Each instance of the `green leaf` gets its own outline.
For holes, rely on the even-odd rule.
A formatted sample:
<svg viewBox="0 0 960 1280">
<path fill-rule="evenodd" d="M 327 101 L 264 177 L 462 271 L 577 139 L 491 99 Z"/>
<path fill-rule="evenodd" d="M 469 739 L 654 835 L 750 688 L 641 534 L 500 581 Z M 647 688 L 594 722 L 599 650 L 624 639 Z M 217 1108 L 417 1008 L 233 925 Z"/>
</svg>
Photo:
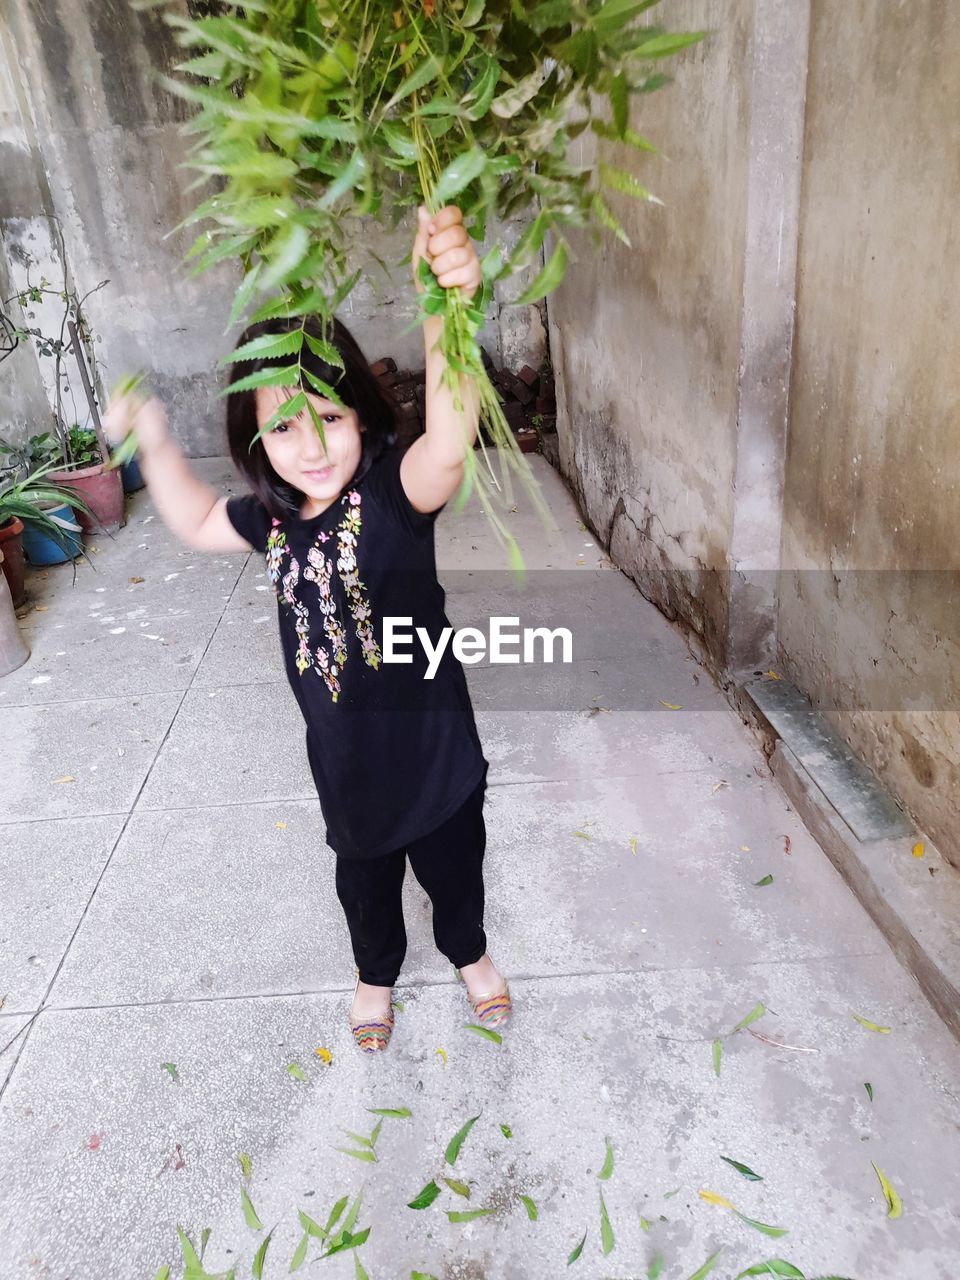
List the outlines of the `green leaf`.
<svg viewBox="0 0 960 1280">
<path fill-rule="evenodd" d="M 263 1229 L 263 1225 L 259 1218 L 247 1192 L 245 1188 L 241 1186 L 241 1201 L 244 1218 L 247 1225 L 251 1229 L 259 1231 Z"/>
<path fill-rule="evenodd" d="M 366 1228 L 355 1235 L 345 1228 L 335 1239 L 327 1250 L 323 1253 L 322 1257 L 326 1258 L 343 1251 L 360 1247 L 367 1239 L 370 1233 L 370 1228 Z"/>
<path fill-rule="evenodd" d="M 280 367 L 272 366 L 261 369 L 238 380 L 219 394 L 222 396 L 233 394 L 266 386 L 299 387 L 299 370 L 297 365 Z"/>
<path fill-rule="evenodd" d="M 764 1005 L 758 1002 L 750 1012 L 733 1027 L 730 1033 L 731 1035 L 743 1029 L 764 1015 L 766 1011 Z"/>
<path fill-rule="evenodd" d="M 177 1229 L 178 1237 L 181 1249 L 182 1259 L 186 1270 L 203 1271 L 202 1265 L 187 1235 L 178 1224 Z"/>
<path fill-rule="evenodd" d="M 492 1214 L 495 1211 L 491 1208 L 482 1208 L 464 1211 L 447 1211 L 447 1215 L 449 1223 L 464 1223 L 472 1221 L 478 1218 Z"/>
<path fill-rule="evenodd" d="M 440 1189 L 436 1182 L 431 1179 L 410 1203 L 409 1201 L 407 1207 L 416 1210 L 421 1210 L 427 1208 L 434 1203 L 440 1193 Z"/>
<path fill-rule="evenodd" d="M 871 1102 L 873 1101 L 873 1088 L 871 1082 L 865 1082 L 863 1087 L 867 1093 L 868 1097 Z"/>
<path fill-rule="evenodd" d="M 513 1136 L 511 1127 L 507 1124 L 501 1123 L 499 1127 L 504 1137 L 510 1140 Z"/>
<path fill-rule="evenodd" d="M 733 1212 L 741 1221 L 762 1233 L 772 1238 L 779 1238 L 789 1233 L 787 1229 L 777 1227 L 766 1224 L 753 1219 L 734 1209 Z"/>
<path fill-rule="evenodd" d="M 308 332 L 303 332 L 307 345 L 312 353 L 329 365 L 337 368 L 344 369 L 344 361 L 337 348 L 325 340 L 316 337 Z"/>
<path fill-rule="evenodd" d="M 268 290 L 286 281 L 297 273 L 308 252 L 310 245 L 309 231 L 301 222 L 287 224 L 272 238 L 268 250 L 264 251 L 265 267 L 261 284 L 262 290 Z"/>
<path fill-rule="evenodd" d="M 774 876 L 769 873 L 753 884 L 758 887 L 764 887 L 773 883 Z"/>
<path fill-rule="evenodd" d="M 369 1149 L 357 1150 L 346 1148 L 335 1148 L 339 1152 L 348 1155 L 363 1162 L 376 1162 L 377 1158 L 375 1152 Z"/>
<path fill-rule="evenodd" d="M 442 1179 L 449 1188 L 457 1194 L 468 1199 L 470 1198 L 470 1188 L 464 1183 L 458 1180 L 450 1178 L 444 1176 Z"/>
<path fill-rule="evenodd" d="M 707 1258 L 700 1268 L 687 1279 L 689 1280 L 703 1280 L 715 1266 L 722 1250 L 718 1250 L 708 1258 Z"/>
<path fill-rule="evenodd" d="M 597 168 L 602 182 L 607 186 L 630 196 L 658 204 L 664 203 L 655 196 L 635 178 L 630 174 L 601 160 Z"/>
<path fill-rule="evenodd" d="M 669 56 L 704 39 L 706 32 L 693 32 L 691 33 L 666 33 L 655 36 L 636 47 L 633 51 L 636 56 L 644 58 L 659 58 Z"/>
<path fill-rule="evenodd" d="M 368 1141 L 371 1148 L 375 1147 L 382 1128 L 383 1121 L 380 1119 L 372 1130 Z"/>
<path fill-rule="evenodd" d="M 484 60 L 483 67 L 470 86 L 462 101 L 465 107 L 465 116 L 472 121 L 477 121 L 486 114 L 490 107 L 501 72 L 500 66 L 495 58 L 489 57 Z"/>
<path fill-rule="evenodd" d="M 229 313 L 227 328 L 231 327 L 242 319 L 251 300 L 256 286 L 262 264 L 259 260 L 247 271 L 235 293 Z"/>
<path fill-rule="evenodd" d="M 466 1023 L 464 1028 L 498 1045 L 502 1044 L 502 1038 L 501 1034 L 491 1029 L 472 1023 Z"/>
<path fill-rule="evenodd" d="M 474 1124 L 480 1118 L 479 1114 L 471 1118 L 460 1128 L 447 1145 L 445 1152 L 445 1160 L 448 1165 L 454 1165 L 461 1149 L 462 1145 Z"/>
<path fill-rule="evenodd" d="M 347 164 L 342 170 L 317 203 L 317 209 L 328 209 L 342 196 L 355 187 L 367 172 L 367 163 L 363 154 L 360 150 L 356 148 Z"/>
<path fill-rule="evenodd" d="M 602 1191 L 599 1192 L 600 1203 L 600 1227 L 602 1252 L 605 1256 L 611 1252 L 615 1245 L 615 1237 L 610 1222 Z"/>
<path fill-rule="evenodd" d="M 538 66 L 535 70 L 523 78 L 492 101 L 489 110 L 500 119 L 510 119 L 517 115 L 536 95 L 543 82 L 542 69 Z"/>
<path fill-rule="evenodd" d="M 586 1230 L 581 1239 L 568 1256 L 567 1265 L 568 1267 L 579 1259 L 583 1250 L 587 1236 Z"/>
<path fill-rule="evenodd" d="M 250 1156 L 246 1152 L 241 1152 L 236 1155 L 241 1168 L 242 1175 L 248 1179 L 252 1173 L 252 1164 Z"/>
<path fill-rule="evenodd" d="M 281 403 L 255 435 L 251 443 L 271 431 L 282 422 L 294 417 L 301 412 L 308 402 L 304 391 L 299 391 Z M 302 1074 L 297 1079 L 306 1079 Z M 291 1071 L 291 1076 L 296 1074 Z"/>
<path fill-rule="evenodd" d="M 650 1231 L 653 1225 L 651 1221 L 640 1214 L 639 1223 L 641 1230 L 647 1233 Z"/>
<path fill-rule="evenodd" d="M 538 1211 L 535 1202 L 528 1196 L 521 1193 L 518 1197 L 524 1206 L 530 1221 L 536 1221 L 538 1218 Z"/>
<path fill-rule="evenodd" d="M 628 119 L 628 93 L 625 73 L 621 69 L 612 79 L 609 93 L 614 126 L 617 133 L 621 138 L 627 127 Z"/>
<path fill-rule="evenodd" d="M 474 147 L 455 157 L 446 167 L 439 176 L 432 192 L 433 201 L 438 208 L 450 202 L 482 174 L 487 162 L 485 152 L 478 147 Z"/>
<path fill-rule="evenodd" d="M 417 66 L 415 70 L 405 78 L 386 105 L 383 110 L 385 114 L 400 101 L 435 79 L 441 68 L 434 54 L 429 54 L 427 58 Z"/>
<path fill-rule="evenodd" d="M 263 334 L 244 344 L 220 359 L 219 366 L 261 358 L 268 359 L 300 353 L 304 335 L 302 329 L 295 329 L 287 333 Z"/>
<path fill-rule="evenodd" d="M 360 1261 L 358 1252 L 354 1252 L 354 1260 L 355 1280 L 369 1280 L 369 1276 Z"/>
<path fill-rule="evenodd" d="M 289 1271 L 292 1272 L 297 1271 L 306 1259 L 310 1235 L 305 1231 L 290 1262 Z"/>
<path fill-rule="evenodd" d="M 882 1034 L 889 1034 L 891 1029 L 887 1026 L 879 1025 L 855 1013 L 851 1015 L 861 1026 L 871 1031 Z"/>
<path fill-rule="evenodd" d="M 804 1280 L 804 1273 L 792 1264 L 781 1259 L 771 1259 L 766 1261 L 754 1264 L 740 1273 L 734 1280 L 746 1280 L 747 1277 L 766 1276 L 786 1277 L 790 1280 Z"/>
<path fill-rule="evenodd" d="M 412 1271 L 411 1273 L 410 1280 L 436 1280 L 436 1278 L 431 1274 L 418 1271 Z"/>
<path fill-rule="evenodd" d="M 737 1171 L 746 1179 L 752 1181 L 763 1181 L 762 1175 L 758 1175 L 747 1166 L 735 1160 L 722 1155 L 720 1158 Z"/>
<path fill-rule="evenodd" d="M 598 1179 L 604 1181 L 609 1179 L 614 1169 L 614 1154 L 612 1146 L 608 1137 L 605 1137 L 605 1155 L 602 1167 L 598 1175 Z"/>
<path fill-rule="evenodd" d="M 260 1245 L 254 1257 L 252 1265 L 252 1275 L 255 1280 L 262 1280 L 264 1262 L 269 1244 L 273 1233 L 274 1228 L 272 1228 Z"/>
<path fill-rule="evenodd" d="M 721 1065 L 722 1047 L 722 1040 L 716 1037 L 712 1042 L 712 1054 L 713 1068 L 715 1073 L 719 1078 Z"/>
<path fill-rule="evenodd" d="M 170 1274 L 169 1266 L 165 1265 L 160 1267 L 153 1280 L 169 1280 Z"/>
<path fill-rule="evenodd" d="M 563 240 L 558 242 L 546 264 L 520 296 L 513 300 L 513 305 L 525 305 L 538 301 L 556 288 L 564 277 L 566 266 L 566 249 Z"/>
<path fill-rule="evenodd" d="M 882 1188 L 888 1207 L 887 1218 L 896 1219 L 902 1217 L 903 1207 L 901 1198 L 888 1180 L 878 1167 L 875 1162 L 871 1162 Z"/>
<path fill-rule="evenodd" d="M 371 1113 L 380 1116 L 399 1119 L 411 1117 L 412 1113 L 408 1108 L 366 1108 Z"/>
<path fill-rule="evenodd" d="M 322 1231 L 323 1236 L 329 1235 L 344 1212 L 349 1202 L 349 1196 L 343 1196 L 334 1205 L 331 1210 L 327 1221 Z M 353 1211 L 353 1217 L 347 1223 L 347 1229 L 351 1230 L 356 1218 L 359 1208 L 359 1197 Z"/>
<path fill-rule="evenodd" d="M 647 1280 L 659 1280 L 661 1273 L 664 1259 L 662 1253 L 657 1253 L 653 1258 L 647 1268 Z"/>
<path fill-rule="evenodd" d="M 174 1083 L 178 1080 L 178 1071 L 176 1065 L 171 1062 L 160 1063 L 161 1069 L 167 1071 Z"/>
</svg>

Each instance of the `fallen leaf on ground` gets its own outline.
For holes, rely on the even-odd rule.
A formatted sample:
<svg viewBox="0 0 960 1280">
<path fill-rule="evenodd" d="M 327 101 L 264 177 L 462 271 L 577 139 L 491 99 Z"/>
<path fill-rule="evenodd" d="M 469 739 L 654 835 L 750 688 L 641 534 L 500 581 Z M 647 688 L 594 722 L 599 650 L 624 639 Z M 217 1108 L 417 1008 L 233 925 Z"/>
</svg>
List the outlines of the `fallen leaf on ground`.
<svg viewBox="0 0 960 1280">
<path fill-rule="evenodd" d="M 784 843 L 784 848 L 783 850 L 784 854 L 790 854 L 791 850 L 791 839 L 789 835 L 785 834 L 782 836 Z"/>
<path fill-rule="evenodd" d="M 245 1188 L 241 1186 L 241 1202 L 243 1214 L 247 1226 L 254 1230 L 260 1231 L 264 1227 Z"/>
<path fill-rule="evenodd" d="M 730 1033 L 731 1035 L 740 1030 L 745 1028 L 765 1014 L 766 1010 L 762 1002 L 758 1002 L 750 1012 L 733 1027 Z"/>
<path fill-rule="evenodd" d="M 178 1071 L 176 1065 L 171 1062 L 160 1063 L 161 1070 L 167 1071 L 173 1081 L 178 1081 Z"/>
<path fill-rule="evenodd" d="M 502 1036 L 497 1032 L 493 1030 L 474 1023 L 463 1024 L 465 1029 L 469 1030 L 482 1037 L 498 1045 L 502 1044 Z"/>
<path fill-rule="evenodd" d="M 728 780 L 722 780 L 722 779 L 713 785 L 711 790 L 711 794 L 715 794 L 721 788 L 729 786 Z"/>
<path fill-rule="evenodd" d="M 747 1166 L 735 1160 L 725 1156 L 721 1156 L 720 1158 L 747 1179 L 751 1181 L 763 1181 L 762 1176 L 757 1174 Z"/>
<path fill-rule="evenodd" d="M 452 1223 L 464 1223 L 472 1221 L 480 1217 L 490 1215 L 495 1211 L 491 1208 L 482 1208 L 464 1211 L 447 1211 L 448 1221 Z"/>
<path fill-rule="evenodd" d="M 773 875 L 769 873 L 753 884 L 758 887 L 764 887 L 773 883 Z"/>
<path fill-rule="evenodd" d="M 629 836 L 629 846 L 632 854 L 636 855 L 637 849 L 637 836 Z"/>
<path fill-rule="evenodd" d="M 324 1065 L 329 1065 L 332 1060 L 332 1055 L 330 1051 L 324 1047 L 321 1046 L 314 1049 L 315 1054 Z"/>
<path fill-rule="evenodd" d="M 439 1056 L 443 1065 L 445 1066 L 447 1061 L 447 1055 L 442 1048 L 436 1048 L 434 1051 L 435 1055 Z"/>
<path fill-rule="evenodd" d="M 912 856 L 915 858 L 922 858 L 924 853 L 924 843 L 921 841 L 914 844 L 912 850 Z"/>
<path fill-rule="evenodd" d="M 273 1232 L 273 1228 L 263 1240 L 254 1257 L 252 1265 L 252 1275 L 255 1280 L 262 1280 L 263 1274 L 263 1269 L 265 1258 Z"/>
<path fill-rule="evenodd" d="M 608 1137 L 605 1137 L 605 1155 L 602 1167 L 598 1175 L 598 1179 L 604 1181 L 609 1179 L 613 1171 L 614 1165 L 614 1154 L 612 1146 Z"/>
<path fill-rule="evenodd" d="M 299 1081 L 305 1081 L 306 1077 L 299 1065 L 295 1062 L 291 1062 L 286 1068 L 288 1074 L 293 1078 Z"/>
<path fill-rule="evenodd" d="M 411 1117 L 412 1113 L 409 1109 L 405 1108 L 366 1108 L 371 1113 L 380 1116 L 399 1119 Z"/>
<path fill-rule="evenodd" d="M 865 1081 L 864 1088 L 870 1101 L 873 1102 L 873 1089 L 871 1083 Z"/>
<path fill-rule="evenodd" d="M 652 1259 L 647 1268 L 647 1280 L 659 1280 L 661 1273 L 664 1259 L 662 1254 L 657 1253 Z"/>
<path fill-rule="evenodd" d="M 444 1176 L 442 1180 L 453 1191 L 464 1198 L 470 1199 L 470 1189 L 468 1185 L 458 1180 Z"/>
<path fill-rule="evenodd" d="M 499 1127 L 504 1137 L 508 1139 L 512 1138 L 512 1130 L 508 1124 L 501 1123 Z"/>
<path fill-rule="evenodd" d="M 284 821 L 278 820 L 275 825 L 277 829 L 286 829 L 288 824 Z"/>
<path fill-rule="evenodd" d="M 585 1243 L 588 1234 L 585 1232 L 578 1244 L 576 1244 L 568 1257 L 567 1264 L 568 1266 L 577 1261 L 581 1256 Z"/>
<path fill-rule="evenodd" d="M 705 1278 L 717 1263 L 721 1250 L 718 1250 L 708 1258 L 707 1258 L 700 1268 L 687 1279 L 689 1280 L 705 1280 Z"/>
<path fill-rule="evenodd" d="M 528 1195 L 520 1194 L 518 1198 L 524 1206 L 529 1220 L 536 1221 L 538 1217 L 538 1211 L 535 1203 Z"/>
<path fill-rule="evenodd" d="M 468 1119 L 452 1138 L 445 1149 L 445 1160 L 450 1166 L 454 1165 L 464 1141 L 475 1123 L 479 1118 L 479 1114 Z"/>
<path fill-rule="evenodd" d="M 240 1165 L 243 1176 L 249 1178 L 252 1173 L 252 1164 L 250 1156 L 246 1152 L 241 1152 L 236 1156 Z"/>
<path fill-rule="evenodd" d="M 748 1277 L 765 1276 L 787 1277 L 791 1280 L 805 1280 L 804 1274 L 792 1264 L 781 1259 L 772 1259 L 752 1265 L 737 1275 L 736 1280 L 744 1280 Z"/>
<path fill-rule="evenodd" d="M 674 710 L 678 710 L 683 708 L 680 704 L 674 704 L 666 701 L 660 698 L 660 704 L 667 709 Z"/>
<path fill-rule="evenodd" d="M 893 1219 L 901 1217 L 903 1210 L 902 1200 L 896 1191 L 875 1163 L 871 1162 L 882 1188 L 888 1207 L 887 1217 Z"/>
<path fill-rule="evenodd" d="M 61 777 L 54 780 L 54 784 L 58 784 L 71 783 L 77 779 L 72 775 L 66 775 Z"/>
<path fill-rule="evenodd" d="M 722 1042 L 719 1038 L 715 1038 L 712 1043 L 712 1059 L 715 1075 L 719 1077 L 721 1068 L 722 1046 Z"/>
<path fill-rule="evenodd" d="M 852 1016 L 857 1022 L 865 1028 L 873 1032 L 884 1034 L 889 1034 L 891 1029 L 887 1026 L 879 1025 L 853 1012 Z"/>
<path fill-rule="evenodd" d="M 440 1193 L 440 1189 L 436 1182 L 431 1179 L 406 1207 L 416 1210 L 421 1210 L 427 1208 L 436 1200 Z"/>
<path fill-rule="evenodd" d="M 135 584 L 143 583 L 146 580 L 140 576 L 133 576 L 128 578 L 128 583 Z"/>
<path fill-rule="evenodd" d="M 610 1222 L 602 1191 L 599 1192 L 600 1206 L 601 1249 L 604 1256 L 608 1255 L 615 1246 L 615 1237 Z"/>
</svg>

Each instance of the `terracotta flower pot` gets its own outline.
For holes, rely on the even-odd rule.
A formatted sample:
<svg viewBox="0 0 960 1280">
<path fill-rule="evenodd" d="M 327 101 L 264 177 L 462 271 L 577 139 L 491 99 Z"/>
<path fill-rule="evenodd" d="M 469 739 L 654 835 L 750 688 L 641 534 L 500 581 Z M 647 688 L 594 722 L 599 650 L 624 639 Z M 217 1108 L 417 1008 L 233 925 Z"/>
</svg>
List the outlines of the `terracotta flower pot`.
<svg viewBox="0 0 960 1280">
<path fill-rule="evenodd" d="M 24 582 L 24 559 L 22 541 L 23 525 L 18 517 L 13 516 L 4 525 L 0 526 L 0 549 L 3 553 L 2 567 L 12 596 L 14 608 L 18 608 L 25 602 L 26 596 Z"/>
<path fill-rule="evenodd" d="M 51 484 L 74 490 L 84 499 L 94 516 L 93 521 L 81 511 L 76 512 L 78 522 L 86 532 L 115 532 L 124 522 L 124 494 L 119 470 L 104 472 L 102 462 L 92 466 L 50 473 L 46 478 Z"/>
<path fill-rule="evenodd" d="M 5 573 L 0 572 L 0 676 L 5 675 L 22 665 L 29 658 L 29 650 L 23 640 L 18 624 Z M 5 560 L 4 553 L 0 549 L 0 566 L 4 566 Z"/>
</svg>

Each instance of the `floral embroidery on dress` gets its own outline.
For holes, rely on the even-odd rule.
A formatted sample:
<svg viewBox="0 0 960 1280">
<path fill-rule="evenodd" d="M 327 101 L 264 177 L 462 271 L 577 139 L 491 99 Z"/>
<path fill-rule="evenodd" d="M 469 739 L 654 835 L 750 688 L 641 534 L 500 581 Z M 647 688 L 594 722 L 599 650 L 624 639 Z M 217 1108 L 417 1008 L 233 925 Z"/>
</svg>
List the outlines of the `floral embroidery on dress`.
<svg viewBox="0 0 960 1280">
<path fill-rule="evenodd" d="M 325 682 L 333 701 L 337 701 L 341 688 L 339 677 L 347 660 L 346 634 L 337 614 L 337 604 L 331 586 L 334 563 L 324 555 L 321 545 L 332 537 L 320 531 L 308 552 L 302 578 L 316 585 L 325 638 L 311 654 L 309 638 L 310 616 L 308 606 L 294 594 L 301 576 L 299 562 L 291 552 L 279 519 L 273 518 L 266 551 L 266 567 L 268 578 L 278 599 L 293 609 L 298 645 L 295 661 L 300 676 L 312 666 Z M 371 626 L 372 610 L 365 594 L 365 584 L 360 580 L 356 555 L 362 522 L 360 493 L 352 489 L 340 502 L 348 507 L 334 533 L 337 543 L 337 572 L 344 589 L 365 664 L 378 671 L 383 657 Z M 285 555 L 290 557 L 286 574 L 282 570 Z"/>
</svg>

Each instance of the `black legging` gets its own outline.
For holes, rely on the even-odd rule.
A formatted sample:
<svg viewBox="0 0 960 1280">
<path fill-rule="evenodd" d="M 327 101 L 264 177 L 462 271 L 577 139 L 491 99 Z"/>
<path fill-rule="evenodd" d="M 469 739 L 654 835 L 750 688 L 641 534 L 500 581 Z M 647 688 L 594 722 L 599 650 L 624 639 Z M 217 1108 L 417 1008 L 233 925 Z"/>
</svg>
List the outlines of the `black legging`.
<svg viewBox="0 0 960 1280">
<path fill-rule="evenodd" d="M 458 968 L 477 962 L 486 951 L 486 936 L 483 928 L 484 892 L 482 868 L 486 839 L 483 808 L 486 786 L 486 776 L 465 803 L 437 829 L 389 855 L 365 860 L 336 858 L 336 891 L 346 916 L 361 982 L 378 986 L 395 985 L 406 953 L 407 940 L 402 910 L 402 890 L 408 856 L 415 877 L 431 899 L 433 907 L 433 930 L 437 948 Z"/>
</svg>

